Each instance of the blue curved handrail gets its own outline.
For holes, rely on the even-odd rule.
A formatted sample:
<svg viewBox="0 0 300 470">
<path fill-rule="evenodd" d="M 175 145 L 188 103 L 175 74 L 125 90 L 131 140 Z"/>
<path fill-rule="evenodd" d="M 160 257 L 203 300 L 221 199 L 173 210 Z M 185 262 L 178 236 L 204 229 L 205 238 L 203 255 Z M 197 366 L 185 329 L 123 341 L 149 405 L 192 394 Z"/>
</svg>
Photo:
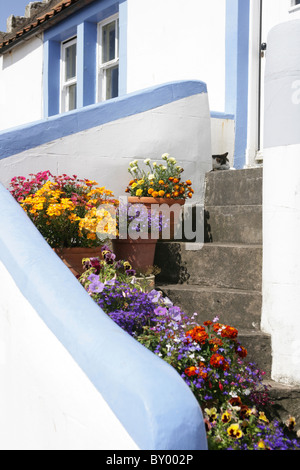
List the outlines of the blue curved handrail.
<svg viewBox="0 0 300 470">
<path fill-rule="evenodd" d="M 175 370 L 165 362 L 145 348 L 120 328 L 100 309 L 49 246 L 23 210 L 6 189 L 0 184 L 1 225 L 0 230 L 0 259 L 13 278 L 19 289 L 49 328 L 61 342 L 104 398 L 110 407 L 139 448 L 143 450 L 203 450 L 207 448 L 206 434 L 201 410 L 193 394 Z"/>
</svg>

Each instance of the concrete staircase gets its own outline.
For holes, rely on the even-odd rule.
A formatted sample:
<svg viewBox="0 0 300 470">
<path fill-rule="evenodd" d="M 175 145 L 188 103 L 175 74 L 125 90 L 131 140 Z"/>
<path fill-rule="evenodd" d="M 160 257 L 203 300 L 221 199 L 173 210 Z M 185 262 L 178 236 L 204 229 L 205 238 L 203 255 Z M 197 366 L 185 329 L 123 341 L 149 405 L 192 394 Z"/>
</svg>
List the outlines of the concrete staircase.
<svg viewBox="0 0 300 470">
<path fill-rule="evenodd" d="M 272 385 L 271 394 L 275 403 L 274 410 L 283 421 L 292 413 L 296 417 L 300 427 L 300 391 L 291 387 L 276 384 L 270 380 L 272 359 L 271 337 L 260 330 L 262 298 L 262 181 L 263 171 L 261 167 L 247 170 L 209 172 L 206 177 L 205 212 L 205 244 L 201 250 L 195 243 L 195 249 L 187 249 L 184 241 L 159 242 L 156 249 L 155 264 L 163 269 L 157 280 L 157 284 L 172 301 L 190 315 L 197 311 L 199 323 L 219 317 L 220 322 L 236 327 L 239 331 L 239 339 L 242 345 L 248 349 L 248 359 L 256 363 L 266 374 L 266 380 Z"/>
</svg>

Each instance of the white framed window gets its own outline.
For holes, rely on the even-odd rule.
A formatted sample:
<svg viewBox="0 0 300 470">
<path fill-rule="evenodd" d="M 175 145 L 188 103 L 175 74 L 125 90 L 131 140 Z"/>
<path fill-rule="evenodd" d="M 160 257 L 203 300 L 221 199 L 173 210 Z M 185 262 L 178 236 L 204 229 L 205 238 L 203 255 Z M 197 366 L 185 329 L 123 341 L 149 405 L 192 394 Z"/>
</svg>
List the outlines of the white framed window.
<svg viewBox="0 0 300 470">
<path fill-rule="evenodd" d="M 77 93 L 77 39 L 78 38 L 74 37 L 62 43 L 61 60 L 61 112 L 70 111 L 77 108 L 77 101 L 76 97 Z"/>
<path fill-rule="evenodd" d="M 119 80 L 119 18 L 117 14 L 100 23 L 99 22 L 98 39 L 99 46 L 98 59 L 98 101 L 104 101 L 118 96 Z"/>
</svg>

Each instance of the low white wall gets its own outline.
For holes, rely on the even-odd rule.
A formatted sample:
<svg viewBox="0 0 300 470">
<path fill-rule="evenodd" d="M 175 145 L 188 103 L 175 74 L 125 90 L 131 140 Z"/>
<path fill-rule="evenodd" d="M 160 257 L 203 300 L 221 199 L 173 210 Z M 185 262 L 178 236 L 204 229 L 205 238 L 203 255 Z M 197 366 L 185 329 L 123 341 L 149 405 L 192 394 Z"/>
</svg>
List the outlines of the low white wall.
<svg viewBox="0 0 300 470">
<path fill-rule="evenodd" d="M 32 127 L 30 131 L 32 135 L 32 148 L 21 152 L 13 151 L 13 155 L 0 159 L 0 182 L 7 188 L 12 177 L 23 176 L 40 171 L 49 170 L 55 174 L 76 174 L 81 177 L 92 179 L 112 190 L 116 197 L 123 196 L 130 177 L 128 170 L 129 163 L 134 159 L 143 160 L 149 158 L 159 161 L 163 153 L 170 153 L 185 170 L 183 178 L 191 178 L 195 192 L 192 202 L 202 202 L 204 195 L 204 181 L 205 173 L 211 170 L 211 126 L 207 92 L 202 92 L 177 100 L 175 95 L 173 101 L 141 112 L 137 111 L 132 115 L 109 121 L 95 127 L 91 123 L 90 128 L 77 132 L 74 125 L 86 111 L 83 110 L 68 114 L 75 120 L 70 125 L 70 134 L 59 138 L 51 138 L 53 131 L 52 127 L 56 130 L 58 126 L 64 126 L 63 117 L 57 117 L 45 122 L 46 142 L 38 146 L 33 141 L 39 137 L 40 130 Z M 15 138 L 13 131 L 7 138 L 4 132 L 1 146 L 13 147 L 15 139 L 22 140 L 23 135 L 22 128 Z M 130 95 L 117 99 L 111 103 L 107 102 L 104 106 L 123 106 Z M 91 107 L 98 113 L 105 112 L 102 104 Z M 161 88 L 162 92 L 170 87 L 168 85 Z M 148 99 L 151 103 L 151 90 Z M 142 91 L 139 95 L 144 96 Z"/>
<path fill-rule="evenodd" d="M 194 395 L 175 369 L 143 346 L 112 321 L 91 298 L 70 271 L 49 246 L 22 209 L 5 188 L 0 183 L 0 290 L 0 447 L 4 449 L 69 449 L 134 450 L 138 448 L 145 450 L 207 450 L 205 427 L 201 409 Z"/>
<path fill-rule="evenodd" d="M 0 260 L 0 283 L 1 289 L 0 312 L 0 373 L 1 377 L 0 394 L 0 450 L 136 450 L 139 448 L 121 424 L 103 398 L 67 351 L 49 329 L 28 301 L 22 294 L 2 262 Z"/>
</svg>

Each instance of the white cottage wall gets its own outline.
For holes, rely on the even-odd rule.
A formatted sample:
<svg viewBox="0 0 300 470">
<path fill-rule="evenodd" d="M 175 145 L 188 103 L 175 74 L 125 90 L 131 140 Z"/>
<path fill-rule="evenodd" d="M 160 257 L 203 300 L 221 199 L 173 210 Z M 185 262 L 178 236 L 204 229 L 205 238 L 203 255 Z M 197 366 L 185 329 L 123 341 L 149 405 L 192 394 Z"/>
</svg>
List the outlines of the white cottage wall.
<svg viewBox="0 0 300 470">
<path fill-rule="evenodd" d="M 207 83 L 210 102 L 210 109 L 218 111 L 225 111 L 225 36 L 226 2 L 222 0 L 201 1 L 197 0 L 162 0 L 128 0 L 127 75 L 127 93 L 162 83 L 175 80 L 202 80 Z"/>
<path fill-rule="evenodd" d="M 272 378 L 277 381 L 293 385 L 300 384 L 300 371 L 299 367 L 300 357 L 300 254 L 299 249 L 300 227 L 300 173 L 299 169 L 300 143 L 299 127 L 300 123 L 300 73 L 299 69 L 300 57 L 300 19 L 283 23 L 273 28 L 268 36 L 268 52 L 266 64 L 265 89 L 265 134 L 263 193 L 263 286 L 262 329 L 272 335 Z"/>
<path fill-rule="evenodd" d="M 32 38 L 15 48 L 5 55 L 0 56 L 0 130 L 6 129 L 38 120 L 42 118 L 42 80 L 43 58 L 43 44 L 41 36 Z"/>
</svg>

